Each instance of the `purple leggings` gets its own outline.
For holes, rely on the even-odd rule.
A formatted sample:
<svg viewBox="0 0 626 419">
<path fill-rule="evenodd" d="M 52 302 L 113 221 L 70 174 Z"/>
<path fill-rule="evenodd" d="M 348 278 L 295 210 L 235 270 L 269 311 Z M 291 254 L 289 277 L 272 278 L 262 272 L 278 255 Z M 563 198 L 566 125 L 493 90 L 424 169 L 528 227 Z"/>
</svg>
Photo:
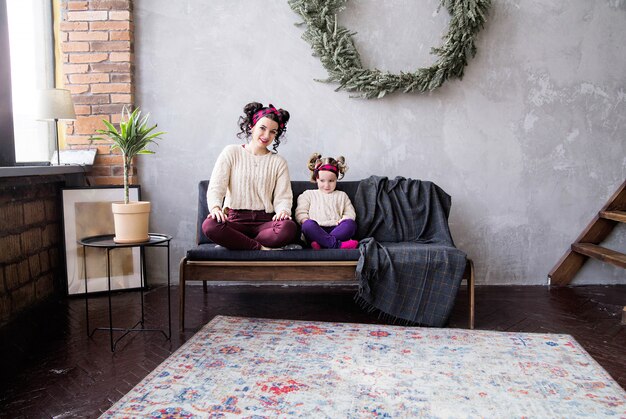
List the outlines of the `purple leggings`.
<svg viewBox="0 0 626 419">
<path fill-rule="evenodd" d="M 202 225 L 202 231 L 211 241 L 232 250 L 260 250 L 262 246 L 274 248 L 283 246 L 290 243 L 295 239 L 297 228 L 295 222 L 289 219 L 280 221 L 272 221 L 273 214 L 264 211 L 242 210 L 231 210 L 228 213 L 226 222 L 219 223 L 213 218 L 206 218 Z"/>
<path fill-rule="evenodd" d="M 317 222 L 311 219 L 308 219 L 302 223 L 302 232 L 309 243 L 316 242 L 323 248 L 340 248 L 341 242 L 351 239 L 355 234 L 357 227 L 356 222 L 351 219 L 346 219 L 342 221 L 336 226 L 324 227 L 320 226 Z"/>
</svg>

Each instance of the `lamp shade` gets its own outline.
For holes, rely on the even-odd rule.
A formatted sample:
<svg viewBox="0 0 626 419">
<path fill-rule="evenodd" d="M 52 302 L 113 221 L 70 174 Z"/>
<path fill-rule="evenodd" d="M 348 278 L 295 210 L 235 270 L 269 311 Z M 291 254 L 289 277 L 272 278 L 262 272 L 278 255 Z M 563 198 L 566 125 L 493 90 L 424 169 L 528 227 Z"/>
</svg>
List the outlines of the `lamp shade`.
<svg viewBox="0 0 626 419">
<path fill-rule="evenodd" d="M 39 91 L 39 97 L 36 118 L 40 120 L 51 120 L 76 119 L 75 112 L 71 96 L 70 91 L 65 89 L 44 89 Z"/>
</svg>

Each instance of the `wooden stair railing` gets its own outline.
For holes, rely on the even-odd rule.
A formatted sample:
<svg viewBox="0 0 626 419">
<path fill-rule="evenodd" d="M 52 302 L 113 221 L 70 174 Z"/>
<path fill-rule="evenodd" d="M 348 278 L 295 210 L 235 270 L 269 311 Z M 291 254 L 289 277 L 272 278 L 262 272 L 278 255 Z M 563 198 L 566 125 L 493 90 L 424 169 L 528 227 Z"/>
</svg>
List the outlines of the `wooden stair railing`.
<svg viewBox="0 0 626 419">
<path fill-rule="evenodd" d="M 600 246 L 600 242 L 604 241 L 618 223 L 626 223 L 626 180 L 607 202 L 554 267 L 548 275 L 550 285 L 562 286 L 569 284 L 573 278 L 589 257 L 626 269 L 626 254 L 622 253 Z"/>
</svg>

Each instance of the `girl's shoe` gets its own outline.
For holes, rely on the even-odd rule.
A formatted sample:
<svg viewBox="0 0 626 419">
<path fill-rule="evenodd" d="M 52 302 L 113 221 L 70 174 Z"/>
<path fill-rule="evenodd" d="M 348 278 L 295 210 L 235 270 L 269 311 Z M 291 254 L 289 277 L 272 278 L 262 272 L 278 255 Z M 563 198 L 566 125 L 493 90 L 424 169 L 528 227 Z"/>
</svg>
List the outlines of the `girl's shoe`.
<svg viewBox="0 0 626 419">
<path fill-rule="evenodd" d="M 320 250 L 321 248 L 321 247 L 317 242 L 313 241 L 312 243 L 311 241 L 311 247 L 316 250 Z"/>
<path fill-rule="evenodd" d="M 358 248 L 359 242 L 356 240 L 349 240 L 342 242 L 340 246 L 341 249 L 354 249 Z"/>
</svg>

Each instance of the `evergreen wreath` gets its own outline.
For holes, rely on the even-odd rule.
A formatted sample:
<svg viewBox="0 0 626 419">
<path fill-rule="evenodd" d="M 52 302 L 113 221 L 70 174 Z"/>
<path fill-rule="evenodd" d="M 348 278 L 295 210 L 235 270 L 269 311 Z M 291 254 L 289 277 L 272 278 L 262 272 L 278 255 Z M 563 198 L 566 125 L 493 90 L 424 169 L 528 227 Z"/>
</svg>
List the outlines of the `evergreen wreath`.
<svg viewBox="0 0 626 419">
<path fill-rule="evenodd" d="M 442 85 L 450 77 L 463 78 L 464 68 L 476 53 L 475 38 L 484 25 L 491 0 L 441 0 L 440 7 L 444 6 L 450 14 L 449 30 L 443 37 L 443 46 L 430 49 L 432 53 L 438 55 L 438 59 L 432 66 L 418 69 L 413 73 L 402 72 L 398 75 L 376 69 L 367 69 L 362 66 L 359 54 L 351 37 L 356 33 L 337 25 L 337 14 L 345 9 L 346 0 L 288 0 L 289 6 L 303 18 L 304 22 L 297 25 L 307 24 L 302 38 L 311 44 L 314 56 L 318 56 L 330 76 L 326 79 L 317 81 L 328 82 L 336 82 L 340 84 L 336 91 L 341 89 L 360 92 L 360 97 L 368 98 L 381 98 L 387 94 L 400 89 L 406 93 L 416 91 L 422 92 L 431 91 Z"/>
</svg>

